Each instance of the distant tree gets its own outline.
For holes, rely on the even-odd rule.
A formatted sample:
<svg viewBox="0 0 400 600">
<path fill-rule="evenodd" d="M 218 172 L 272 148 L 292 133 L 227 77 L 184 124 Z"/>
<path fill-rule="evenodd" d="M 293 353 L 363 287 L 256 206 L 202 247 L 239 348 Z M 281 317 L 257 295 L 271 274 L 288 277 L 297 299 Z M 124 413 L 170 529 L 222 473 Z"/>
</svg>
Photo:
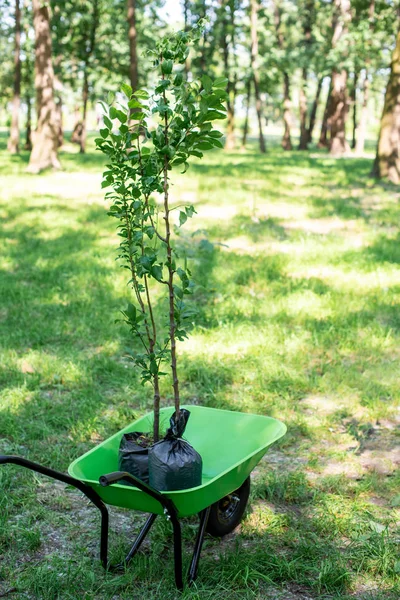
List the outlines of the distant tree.
<svg viewBox="0 0 400 600">
<path fill-rule="evenodd" d="M 282 63 L 283 79 L 283 110 L 284 132 L 281 144 L 284 150 L 292 150 L 291 131 L 291 126 L 292 122 L 291 109 L 292 104 L 291 100 L 290 79 L 288 70 L 286 67 L 287 65 L 284 59 Z M 282 27 L 282 7 L 278 2 L 278 0 L 273 0 L 274 20 L 278 47 L 284 56 L 285 50 L 285 38 Z"/>
<path fill-rule="evenodd" d="M 310 136 L 310 131 L 307 125 L 307 90 L 309 71 L 309 66 L 311 57 L 310 52 L 313 44 L 312 31 L 315 19 L 315 0 L 305 0 L 301 13 L 303 33 L 304 37 L 302 47 L 302 59 L 303 64 L 302 69 L 302 78 L 300 87 L 299 100 L 300 126 L 300 137 L 298 150 L 307 150 L 312 135 L 313 123 Z M 316 102 L 316 108 L 318 105 L 319 97 L 322 81 L 321 84 L 317 89 Z"/>
<path fill-rule="evenodd" d="M 336 52 L 339 46 L 341 52 L 341 56 L 338 60 L 332 71 L 330 100 L 328 106 L 328 126 L 330 130 L 330 138 L 329 147 L 331 155 L 335 156 L 339 156 L 345 153 L 349 150 L 349 146 L 346 140 L 345 126 L 348 109 L 347 92 L 347 70 L 340 63 L 343 58 L 344 46 L 343 41 L 348 32 L 348 27 L 351 20 L 350 4 L 350 0 L 334 0 L 333 36 L 332 37 L 332 49 Z"/>
<path fill-rule="evenodd" d="M 383 112 L 381 120 L 379 137 L 376 156 L 372 171 L 372 175 L 378 178 L 384 178 L 396 184 L 400 184 L 400 155 L 399 151 L 400 145 L 400 44 L 400 31 L 397 33 L 396 44 L 392 57 L 390 74 L 385 96 Z"/>
<path fill-rule="evenodd" d="M 50 21 L 49 7 L 40 0 L 32 0 L 34 28 L 35 32 L 35 85 L 37 101 L 37 126 L 33 136 L 33 146 L 27 170 L 32 173 L 37 173 L 47 167 L 60 168 L 60 163 L 57 157 L 59 125 L 59 121 L 54 99 L 54 75 L 52 59 L 52 47 Z"/>
<path fill-rule="evenodd" d="M 21 59 L 20 55 L 21 43 L 21 14 L 19 0 L 15 0 L 15 39 L 14 62 L 14 87 L 12 115 L 11 121 L 10 134 L 8 141 L 8 149 L 12 155 L 19 152 L 19 115 L 20 107 L 21 85 Z"/>
<path fill-rule="evenodd" d="M 258 14 L 259 8 L 258 0 L 250 0 L 250 21 L 251 43 L 251 70 L 254 89 L 259 134 L 259 144 L 260 152 L 265 153 L 266 149 L 262 124 L 263 118 L 262 103 L 260 93 L 259 77 L 258 62 L 259 58 L 258 51 Z"/>
</svg>

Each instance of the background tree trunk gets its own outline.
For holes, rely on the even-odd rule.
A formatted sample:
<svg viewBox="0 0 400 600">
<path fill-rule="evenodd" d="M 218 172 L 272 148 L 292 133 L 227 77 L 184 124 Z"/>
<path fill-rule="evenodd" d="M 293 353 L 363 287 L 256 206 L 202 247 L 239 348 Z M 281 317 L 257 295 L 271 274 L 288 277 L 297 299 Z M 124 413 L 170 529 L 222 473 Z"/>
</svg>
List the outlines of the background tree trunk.
<svg viewBox="0 0 400 600">
<path fill-rule="evenodd" d="M 80 136 L 79 141 L 80 149 L 80 153 L 85 153 L 87 136 L 87 107 L 89 95 L 89 73 L 91 58 L 95 49 L 96 39 L 96 34 L 99 21 L 99 0 L 93 0 L 93 13 L 91 23 L 91 29 L 89 34 L 84 67 L 84 78 L 82 90 L 82 125 L 80 129 Z"/>
<path fill-rule="evenodd" d="M 19 0 L 15 0 L 15 39 L 14 62 L 14 89 L 12 115 L 11 122 L 10 135 L 8 141 L 8 149 L 12 155 L 19 152 L 19 119 L 20 101 L 21 79 L 21 61 L 20 57 L 21 37 L 21 14 Z"/>
<path fill-rule="evenodd" d="M 356 149 L 356 154 L 359 155 L 363 154 L 364 150 L 368 117 L 368 105 L 370 84 L 369 77 L 369 71 L 371 60 L 367 56 L 365 66 L 365 76 L 363 82 L 363 97 L 361 109 L 360 119 L 357 131 Z M 368 14 L 369 20 L 369 28 L 371 35 L 373 35 L 374 27 L 375 0 L 370 0 L 369 10 Z"/>
<path fill-rule="evenodd" d="M 355 150 L 357 155 L 363 154 L 364 150 L 368 117 L 368 109 L 369 87 L 370 86 L 368 69 L 366 67 L 363 83 L 363 97 L 361 109 L 360 118 L 357 130 L 356 139 L 356 143 Z"/>
<path fill-rule="evenodd" d="M 137 45 L 136 15 L 136 0 L 127 0 L 127 10 L 128 32 L 130 59 L 130 65 L 129 69 L 130 77 L 130 84 L 134 92 L 138 89 L 138 68 Z"/>
<path fill-rule="evenodd" d="M 35 37 L 35 84 L 37 99 L 37 112 L 38 118 L 36 130 L 33 137 L 33 146 L 27 171 L 35 174 L 48 167 L 61 168 L 57 155 L 59 126 L 57 112 L 54 99 L 54 75 L 52 61 L 52 50 L 49 9 L 47 4 L 43 4 L 40 0 L 32 0 Z"/>
<path fill-rule="evenodd" d="M 31 98 L 29 93 L 27 93 L 25 97 L 25 101 L 27 106 L 26 129 L 26 133 L 24 149 L 27 150 L 31 151 L 32 149 L 32 139 L 31 124 L 31 120 L 32 116 L 31 115 L 32 111 L 31 104 Z"/>
<path fill-rule="evenodd" d="M 291 133 L 291 110 L 290 87 L 290 83 L 288 74 L 285 71 L 284 76 L 284 110 L 283 114 L 284 126 L 284 133 L 281 144 L 284 150 L 292 150 Z"/>
<path fill-rule="evenodd" d="M 329 108 L 331 100 L 332 86 L 332 79 L 331 77 L 327 96 L 326 101 L 321 127 L 320 135 L 318 145 L 319 148 L 327 148 L 329 141 L 329 125 L 328 120 L 329 112 Z"/>
<path fill-rule="evenodd" d="M 258 39 L 257 26 L 259 6 L 257 0 L 250 0 L 251 18 L 251 68 L 254 87 L 256 108 L 259 133 L 259 147 L 261 153 L 265 153 L 266 149 L 262 126 L 262 105 L 259 88 L 258 59 Z"/>
<path fill-rule="evenodd" d="M 352 137 L 351 148 L 355 150 L 356 144 L 357 117 L 357 85 L 359 74 L 357 71 L 354 71 L 353 80 L 350 94 L 350 98 L 352 109 Z"/>
<path fill-rule="evenodd" d="M 328 125 L 330 129 L 330 154 L 334 156 L 339 156 L 349 151 L 349 146 L 346 140 L 345 130 L 345 126 L 348 109 L 347 100 L 347 71 L 342 68 L 334 68 L 332 74 L 332 89 L 329 107 Z M 336 48 L 339 41 L 348 31 L 348 24 L 351 18 L 350 7 L 350 0 L 334 0 L 335 12 L 333 23 L 333 29 L 332 48 Z"/>
<path fill-rule="evenodd" d="M 313 132 L 315 125 L 317 112 L 321 91 L 322 89 L 323 77 L 320 77 L 318 81 L 317 88 L 314 100 L 311 108 L 308 127 L 307 131 L 308 143 L 312 143 Z"/>
<path fill-rule="evenodd" d="M 400 30 L 396 39 L 396 46 L 392 57 L 391 70 L 387 87 L 386 92 L 376 156 L 372 171 L 372 175 L 378 178 L 384 178 L 396 184 L 400 184 L 400 158 L 399 154 L 400 142 Z"/>
<path fill-rule="evenodd" d="M 307 69 L 303 68 L 302 73 L 302 82 L 300 87 L 299 100 L 300 126 L 300 137 L 298 149 L 301 150 L 307 150 L 309 141 L 309 135 L 307 125 L 307 98 L 306 94 L 307 84 Z"/>
<path fill-rule="evenodd" d="M 247 82 L 246 87 L 247 92 L 246 97 L 246 109 L 244 125 L 243 132 L 242 143 L 241 145 L 242 149 L 245 149 L 247 141 L 248 129 L 249 129 L 248 124 L 249 126 L 249 111 L 250 107 L 251 91 L 251 81 L 250 78 Z"/>
</svg>

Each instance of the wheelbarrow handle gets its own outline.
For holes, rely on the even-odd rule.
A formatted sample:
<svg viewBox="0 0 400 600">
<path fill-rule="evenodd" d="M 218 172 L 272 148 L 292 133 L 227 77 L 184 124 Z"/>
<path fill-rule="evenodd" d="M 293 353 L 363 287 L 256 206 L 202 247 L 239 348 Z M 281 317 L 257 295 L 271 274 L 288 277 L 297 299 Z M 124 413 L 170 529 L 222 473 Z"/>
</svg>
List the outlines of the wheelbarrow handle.
<svg viewBox="0 0 400 600">
<path fill-rule="evenodd" d="M 135 476 L 127 472 L 120 471 L 116 471 L 102 476 L 99 478 L 99 482 L 104 488 L 114 483 L 117 483 L 122 480 L 129 481 L 142 491 L 150 496 L 159 502 L 169 515 L 173 514 L 177 515 L 177 510 L 173 502 L 154 488 Z"/>
</svg>

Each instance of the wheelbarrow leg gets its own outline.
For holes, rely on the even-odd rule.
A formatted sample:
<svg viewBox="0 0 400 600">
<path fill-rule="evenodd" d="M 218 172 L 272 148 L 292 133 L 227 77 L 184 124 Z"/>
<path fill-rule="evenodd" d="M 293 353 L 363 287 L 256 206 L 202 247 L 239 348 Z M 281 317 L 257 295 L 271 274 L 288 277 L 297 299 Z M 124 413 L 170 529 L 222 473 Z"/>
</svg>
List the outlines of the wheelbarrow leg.
<svg viewBox="0 0 400 600">
<path fill-rule="evenodd" d="M 146 537 L 158 515 L 154 514 L 150 514 L 141 530 L 137 536 L 130 550 L 127 555 L 122 562 L 116 565 L 108 565 L 108 570 L 114 571 L 123 569 L 131 560 L 135 555 L 139 549 L 142 543 Z"/>
<path fill-rule="evenodd" d="M 182 561 L 182 544 L 181 527 L 175 511 L 170 511 L 169 514 L 172 524 L 173 529 L 174 547 L 174 561 L 175 579 L 176 587 L 181 591 L 183 591 Z"/>
<path fill-rule="evenodd" d="M 197 573 L 200 556 L 201 551 L 204 539 L 205 531 L 207 524 L 211 508 L 211 505 L 202 511 L 200 519 L 200 523 L 197 535 L 193 554 L 191 562 L 188 573 L 188 584 L 191 585 L 195 580 L 197 576 Z"/>
</svg>

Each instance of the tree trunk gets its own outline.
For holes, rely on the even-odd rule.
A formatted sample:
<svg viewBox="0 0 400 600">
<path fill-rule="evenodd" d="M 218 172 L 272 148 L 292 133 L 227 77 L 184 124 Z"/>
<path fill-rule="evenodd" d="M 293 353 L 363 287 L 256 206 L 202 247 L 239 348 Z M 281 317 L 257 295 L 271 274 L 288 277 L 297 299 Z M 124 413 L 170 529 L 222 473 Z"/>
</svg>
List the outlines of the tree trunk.
<svg viewBox="0 0 400 600">
<path fill-rule="evenodd" d="M 84 76 L 82 92 L 82 121 L 79 141 L 80 149 L 80 153 L 85 153 L 87 136 L 87 106 L 89 94 L 89 71 L 91 58 L 95 48 L 97 27 L 99 22 L 99 0 L 93 0 L 93 13 L 91 23 L 91 29 L 89 34 L 84 67 Z"/>
<path fill-rule="evenodd" d="M 391 70 L 387 87 L 386 92 L 376 156 L 372 171 L 372 175 L 378 178 L 384 178 L 396 184 L 400 184 L 400 157 L 399 153 L 400 143 L 400 30 L 396 39 L 396 46 L 392 57 Z"/>
<path fill-rule="evenodd" d="M 283 138 L 281 143 L 283 150 L 292 150 L 291 133 L 291 110 L 290 87 L 290 83 L 288 74 L 285 71 L 284 76 L 284 105 L 283 103 L 284 110 L 283 114 L 284 126 L 284 133 Z"/>
<path fill-rule="evenodd" d="M 61 168 L 57 155 L 59 123 L 54 98 L 54 75 L 52 61 L 52 49 L 49 8 L 39 0 L 32 0 L 35 37 L 35 84 L 37 99 L 37 127 L 33 137 L 33 146 L 27 171 L 33 173 L 37 173 L 48 167 Z"/>
<path fill-rule="evenodd" d="M 250 0 L 251 18 L 251 65 L 253 82 L 254 86 L 257 118 L 259 133 L 259 145 L 261 153 L 265 153 L 266 149 L 262 126 L 262 105 L 259 88 L 258 57 L 258 37 L 257 26 L 259 6 L 257 0 Z"/>
<path fill-rule="evenodd" d="M 365 72 L 365 76 L 363 82 L 363 97 L 359 125 L 357 131 L 356 149 L 356 154 L 359 155 L 363 154 L 364 150 L 368 117 L 368 104 L 370 84 L 369 77 L 369 69 L 371 60 L 368 56 L 366 59 Z M 374 26 L 375 0 L 370 0 L 368 15 L 369 21 L 369 30 L 373 36 Z"/>
<path fill-rule="evenodd" d="M 251 81 L 250 78 L 247 82 L 246 86 L 247 90 L 246 103 L 246 109 L 244 126 L 243 130 L 242 145 L 241 144 L 242 149 L 245 149 L 247 141 L 249 118 L 250 99 L 251 97 Z"/>
<path fill-rule="evenodd" d="M 332 74 L 332 85 L 331 100 L 329 106 L 329 112 L 328 121 L 331 135 L 330 140 L 330 154 L 334 156 L 340 156 L 349 151 L 349 146 L 346 140 L 345 130 L 345 126 L 348 109 L 347 98 L 347 71 L 342 68 L 334 68 Z M 351 19 L 350 4 L 350 0 L 334 0 L 335 10 L 333 25 L 332 49 L 336 48 L 339 41 L 348 31 L 348 24 Z"/>
<path fill-rule="evenodd" d="M 357 130 L 356 139 L 356 143 L 355 150 L 357 155 L 363 154 L 364 150 L 368 117 L 368 108 L 369 88 L 370 86 L 368 68 L 365 71 L 365 76 L 363 82 L 363 99 L 361 109 L 360 118 Z"/>
<path fill-rule="evenodd" d="M 21 78 L 21 61 L 20 57 L 21 37 L 21 14 L 19 0 L 15 0 L 15 39 L 14 62 L 14 88 L 13 103 L 11 123 L 10 134 L 8 142 L 8 149 L 12 155 L 19 152 L 19 120 L 20 100 Z"/>
<path fill-rule="evenodd" d="M 223 29 L 222 34 L 222 45 L 224 65 L 224 71 L 228 81 L 226 90 L 227 92 L 227 123 L 225 149 L 230 150 L 235 149 L 235 108 L 236 86 L 236 72 L 232 73 L 230 62 L 230 57 L 228 37 L 228 31 L 231 30 L 230 36 L 231 44 L 231 55 L 235 53 L 235 38 L 234 33 L 235 29 L 234 12 L 234 8 L 231 4 L 225 0 L 221 0 L 221 10 L 230 9 L 230 19 L 228 20 L 226 15 L 223 11 L 222 18 Z"/>
<path fill-rule="evenodd" d="M 318 148 L 327 148 L 328 146 L 329 133 L 328 126 L 329 128 L 328 120 L 329 112 L 329 108 L 331 100 L 332 86 L 332 78 L 331 78 L 324 111 L 321 127 L 320 136 L 318 144 Z"/>
<path fill-rule="evenodd" d="M 306 95 L 307 81 L 307 69 L 303 67 L 302 74 L 302 83 L 300 88 L 299 101 L 300 125 L 300 137 L 298 149 L 301 150 L 307 150 L 309 141 L 309 137 L 307 125 L 307 99 Z"/>
<path fill-rule="evenodd" d="M 85 153 L 87 134 L 87 105 L 89 93 L 89 86 L 87 68 L 85 69 L 82 96 L 82 109 L 83 107 L 81 127 L 79 140 L 80 152 L 81 154 Z"/>
<path fill-rule="evenodd" d="M 323 77 L 320 77 L 318 81 L 317 88 L 314 100 L 312 106 L 309 119 L 309 123 L 307 131 L 308 144 L 312 142 L 313 131 L 315 126 L 317 110 L 318 108 L 321 91 L 322 89 Z"/>
<path fill-rule="evenodd" d="M 26 128 L 26 135 L 24 149 L 30 151 L 32 150 L 32 144 L 31 123 L 31 116 L 32 118 L 31 111 L 32 113 L 31 104 L 31 98 L 29 93 L 27 93 L 25 99 L 27 107 Z"/>
<path fill-rule="evenodd" d="M 351 148 L 355 150 L 356 144 L 357 117 L 357 85 L 359 74 L 356 70 L 353 76 L 353 80 L 350 95 L 350 100 L 352 108 L 352 137 Z"/>
<path fill-rule="evenodd" d="M 128 32 L 130 59 L 130 65 L 129 69 L 130 77 L 130 84 L 134 92 L 138 89 L 138 68 L 137 45 L 136 15 L 136 0 L 127 0 L 127 10 Z"/>
<path fill-rule="evenodd" d="M 63 145 L 64 141 L 63 127 L 62 108 L 62 98 L 60 97 L 59 96 L 57 104 L 56 102 L 56 107 L 58 115 L 59 124 L 58 137 L 58 146 L 59 148 Z"/>
<path fill-rule="evenodd" d="M 329 107 L 328 122 L 328 126 L 330 130 L 330 142 L 329 147 L 331 156 L 341 156 L 349 151 L 349 146 L 346 140 L 345 129 L 345 124 L 348 110 L 346 89 L 347 81 L 347 71 L 343 69 L 339 72 L 334 70 L 332 74 L 332 86 L 331 99 Z"/>
</svg>

